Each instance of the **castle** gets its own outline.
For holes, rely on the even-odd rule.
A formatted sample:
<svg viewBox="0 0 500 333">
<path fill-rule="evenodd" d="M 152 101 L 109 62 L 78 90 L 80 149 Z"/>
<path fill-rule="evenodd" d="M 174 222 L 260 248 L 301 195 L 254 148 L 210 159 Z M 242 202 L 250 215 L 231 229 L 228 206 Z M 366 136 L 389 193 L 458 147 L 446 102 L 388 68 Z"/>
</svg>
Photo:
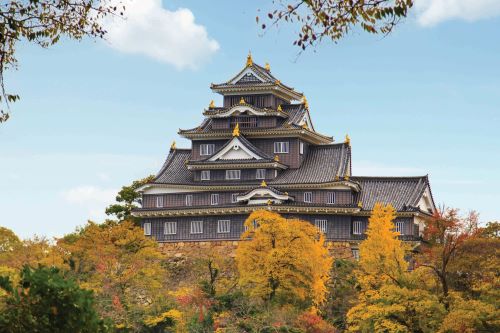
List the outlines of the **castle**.
<svg viewBox="0 0 500 333">
<path fill-rule="evenodd" d="M 284 84 L 273 75 L 268 64 L 263 67 L 255 63 L 250 54 L 243 69 L 227 82 L 211 85 L 212 91 L 223 95 L 223 106 L 216 106 L 213 101 L 203 113 L 204 118 L 200 125 L 192 129 L 180 130 L 179 135 L 192 141 L 191 149 L 180 149 L 173 144 L 167 159 L 153 181 L 140 188 L 142 195 L 142 207 L 133 211 L 133 216 L 140 217 L 144 233 L 160 242 L 180 242 L 238 240 L 244 229 L 244 222 L 252 211 L 262 209 L 273 211 L 290 218 L 300 218 L 316 225 L 331 242 L 346 242 L 352 245 L 353 255 L 357 256 L 357 244 L 364 238 L 370 213 L 376 202 L 391 203 L 396 210 L 395 228 L 405 241 L 418 241 L 423 230 L 423 221 L 434 212 L 435 206 L 427 176 L 411 177 L 371 177 L 351 175 L 351 144 L 348 135 L 343 143 L 335 143 L 332 137 L 318 133 L 313 125 L 307 100 L 303 94 Z"/>
</svg>

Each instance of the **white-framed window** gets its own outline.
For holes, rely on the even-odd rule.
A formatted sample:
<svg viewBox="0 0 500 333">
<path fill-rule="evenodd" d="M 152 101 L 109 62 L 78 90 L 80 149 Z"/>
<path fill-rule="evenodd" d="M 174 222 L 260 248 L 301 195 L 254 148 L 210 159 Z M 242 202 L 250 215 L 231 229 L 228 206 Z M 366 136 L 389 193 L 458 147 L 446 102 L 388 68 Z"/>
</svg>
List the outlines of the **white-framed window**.
<svg viewBox="0 0 500 333">
<path fill-rule="evenodd" d="M 202 170 L 201 173 L 201 180 L 210 180 L 210 170 Z"/>
<path fill-rule="evenodd" d="M 193 204 L 193 195 L 189 194 L 185 196 L 185 205 L 188 206 L 192 206 Z"/>
<path fill-rule="evenodd" d="M 304 154 L 304 144 L 305 143 L 301 142 L 299 144 L 299 152 L 300 154 Z"/>
<path fill-rule="evenodd" d="M 253 229 L 256 229 L 258 227 L 258 223 L 257 220 L 254 220 L 252 223 Z M 246 231 L 248 230 L 248 226 L 244 225 L 244 230 Z"/>
<path fill-rule="evenodd" d="M 335 202 L 335 192 L 328 192 L 327 195 L 327 204 L 334 204 Z"/>
<path fill-rule="evenodd" d="M 199 234 L 203 233 L 203 221 L 191 221 L 190 228 L 190 233 L 193 234 Z"/>
<path fill-rule="evenodd" d="M 239 180 L 241 177 L 241 170 L 226 170 L 226 180 Z"/>
<path fill-rule="evenodd" d="M 358 261 L 359 261 L 360 258 L 359 249 L 352 249 L 352 254 L 354 259 Z"/>
<path fill-rule="evenodd" d="M 232 193 L 231 196 L 231 201 L 232 203 L 236 203 L 237 202 L 237 198 L 239 194 L 237 193 Z"/>
<path fill-rule="evenodd" d="M 312 201 L 312 192 L 304 192 L 304 202 L 309 203 L 313 202 Z"/>
<path fill-rule="evenodd" d="M 177 222 L 173 221 L 169 222 L 164 222 L 164 235 L 173 235 L 177 233 Z"/>
<path fill-rule="evenodd" d="M 229 233 L 230 231 L 230 220 L 218 220 L 217 229 L 217 233 Z"/>
<path fill-rule="evenodd" d="M 200 144 L 200 155 L 203 156 L 208 156 L 213 154 L 215 150 L 215 144 Z"/>
<path fill-rule="evenodd" d="M 274 153 L 288 153 L 289 151 L 289 142 L 275 142 L 274 145 Z"/>
<path fill-rule="evenodd" d="M 328 221 L 326 220 L 322 220 L 319 219 L 315 220 L 315 225 L 321 232 L 326 233 L 327 233 L 327 227 Z"/>
<path fill-rule="evenodd" d="M 353 221 L 352 228 L 352 233 L 355 235 L 361 235 L 362 233 L 362 222 L 360 221 Z"/>
<path fill-rule="evenodd" d="M 395 224 L 395 230 L 397 233 L 398 231 L 400 235 L 404 235 L 404 222 L 400 221 L 397 221 Z"/>
<path fill-rule="evenodd" d="M 256 179 L 265 179 L 266 175 L 266 169 L 257 169 L 256 172 Z"/>
<path fill-rule="evenodd" d="M 156 207 L 159 208 L 164 207 L 164 197 L 162 196 L 157 196 L 156 199 Z"/>
<path fill-rule="evenodd" d="M 211 194 L 211 205 L 218 205 L 219 203 L 219 194 Z"/>
<path fill-rule="evenodd" d="M 151 234 L 151 222 L 145 222 L 143 225 L 144 235 L 150 236 Z"/>
</svg>

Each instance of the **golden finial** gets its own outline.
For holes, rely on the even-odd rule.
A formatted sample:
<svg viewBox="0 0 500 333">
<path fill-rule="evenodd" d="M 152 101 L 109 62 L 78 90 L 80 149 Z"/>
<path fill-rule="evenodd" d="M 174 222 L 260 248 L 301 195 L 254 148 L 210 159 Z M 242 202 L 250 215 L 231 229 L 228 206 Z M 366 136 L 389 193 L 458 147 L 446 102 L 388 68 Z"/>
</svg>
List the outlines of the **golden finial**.
<svg viewBox="0 0 500 333">
<path fill-rule="evenodd" d="M 301 128 L 308 129 L 308 127 L 307 123 L 305 123 L 301 126 L 303 127 Z"/>
<path fill-rule="evenodd" d="M 308 102 L 306 97 L 307 96 L 303 95 L 302 103 L 303 103 L 305 108 L 308 110 L 309 108 Z"/>
<path fill-rule="evenodd" d="M 267 205 L 271 205 L 272 204 L 272 200 L 270 199 L 267 200 Z"/>
<path fill-rule="evenodd" d="M 280 85 L 281 84 L 280 80 L 276 80 L 275 83 L 276 85 Z"/>
<path fill-rule="evenodd" d="M 363 206 L 362 201 L 359 201 L 357 206 L 360 208 L 364 207 Z"/>
<path fill-rule="evenodd" d="M 246 66 L 249 67 L 253 65 L 253 61 L 252 56 L 250 51 L 249 51 L 246 62 Z"/>
<path fill-rule="evenodd" d="M 233 134 L 232 132 L 233 137 L 234 137 L 238 136 L 239 138 L 240 132 L 239 127 L 239 123 L 237 123 L 233 130 Z"/>
<path fill-rule="evenodd" d="M 335 177 L 335 181 L 339 181 L 340 179 L 340 178 L 337 174 Z"/>
<path fill-rule="evenodd" d="M 266 184 L 265 180 L 262 180 L 261 185 L 259 186 L 263 187 L 267 187 L 267 182 Z"/>
<path fill-rule="evenodd" d="M 267 62 L 266 61 L 265 68 L 267 71 L 270 71 L 271 67 L 270 69 L 270 64 Z"/>
<path fill-rule="evenodd" d="M 280 111 L 282 111 L 282 107 L 281 104 L 279 104 L 277 110 L 278 111 L 282 112 Z"/>
<path fill-rule="evenodd" d="M 349 176 L 347 175 L 345 175 L 344 178 L 344 180 L 348 181 L 349 180 Z"/>
<path fill-rule="evenodd" d="M 350 138 L 348 134 L 346 134 L 345 139 L 345 143 L 349 145 L 350 145 Z"/>
<path fill-rule="evenodd" d="M 170 149 L 172 150 L 176 150 L 176 144 L 175 140 L 174 140 L 171 145 Z"/>
<path fill-rule="evenodd" d="M 284 194 L 288 196 L 289 193 L 288 192 L 284 192 Z"/>
<path fill-rule="evenodd" d="M 279 156 L 277 155 L 274 156 L 274 161 L 277 162 L 281 161 L 280 160 Z"/>
<path fill-rule="evenodd" d="M 246 103 L 243 97 L 241 97 L 239 104 L 245 104 Z"/>
<path fill-rule="evenodd" d="M 209 103 L 209 108 L 215 108 L 215 105 L 214 100 L 211 100 L 210 105 Z"/>
</svg>

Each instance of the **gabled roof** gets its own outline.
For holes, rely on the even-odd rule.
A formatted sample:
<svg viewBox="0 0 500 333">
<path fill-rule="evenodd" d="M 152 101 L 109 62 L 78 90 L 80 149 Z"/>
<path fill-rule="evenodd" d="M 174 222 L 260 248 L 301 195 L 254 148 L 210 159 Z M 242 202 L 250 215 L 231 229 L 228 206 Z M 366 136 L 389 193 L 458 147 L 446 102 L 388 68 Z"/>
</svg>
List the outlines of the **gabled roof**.
<svg viewBox="0 0 500 333">
<path fill-rule="evenodd" d="M 186 168 L 185 164 L 189 159 L 191 155 L 191 149 L 174 149 L 170 151 L 165 162 L 153 181 L 153 183 L 178 184 L 189 184 L 193 182 L 193 178 L 191 173 Z"/>
<path fill-rule="evenodd" d="M 273 109 L 269 108 L 262 108 L 256 107 L 250 104 L 243 103 L 241 104 L 237 104 L 230 107 L 223 108 L 225 107 L 210 108 L 204 111 L 203 115 L 213 118 L 223 118 L 244 113 L 257 116 L 276 116 L 284 118 L 288 118 L 290 116 L 286 112 Z"/>
<path fill-rule="evenodd" d="M 397 211 L 406 211 L 419 210 L 418 204 L 427 190 L 430 195 L 431 206 L 435 207 L 434 201 L 432 197 L 428 176 L 418 176 L 416 177 L 351 177 L 351 180 L 359 183 L 362 189 L 359 198 L 362 204 L 363 210 L 372 210 L 376 202 L 392 204 Z M 428 215 L 431 212 L 425 211 Z"/>
<path fill-rule="evenodd" d="M 248 156 L 248 160 L 253 160 L 251 159 L 266 161 L 266 160 L 271 161 L 272 157 L 263 152 L 256 147 L 251 143 L 242 135 L 238 135 L 233 137 L 233 139 L 229 140 L 216 152 L 211 156 L 205 159 L 204 160 L 213 162 L 223 158 L 226 153 L 232 150 L 235 146 L 245 151 L 249 157 Z M 234 158 L 230 158 L 227 160 L 234 160 Z"/>
</svg>

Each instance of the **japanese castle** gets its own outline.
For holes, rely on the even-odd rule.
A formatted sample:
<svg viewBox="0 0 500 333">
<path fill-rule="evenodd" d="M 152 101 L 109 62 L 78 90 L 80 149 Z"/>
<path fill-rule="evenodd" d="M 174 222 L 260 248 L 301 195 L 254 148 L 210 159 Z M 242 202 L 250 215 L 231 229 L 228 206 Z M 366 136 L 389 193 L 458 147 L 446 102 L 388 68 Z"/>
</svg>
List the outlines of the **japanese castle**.
<svg viewBox="0 0 500 333">
<path fill-rule="evenodd" d="M 175 242 L 239 240 L 247 217 L 254 210 L 265 209 L 279 213 L 288 218 L 299 218 L 314 224 L 325 234 L 328 241 L 356 243 L 363 239 L 371 210 L 377 202 L 392 204 L 397 211 L 395 227 L 405 241 L 418 241 L 423 230 L 423 221 L 434 212 L 435 206 L 427 176 L 409 177 L 371 177 L 351 175 L 351 145 L 348 135 L 342 143 L 335 143 L 333 138 L 315 131 L 306 96 L 274 77 L 268 64 L 263 67 L 254 63 L 250 54 L 243 69 L 227 82 L 211 85 L 212 91 L 223 95 L 223 106 L 216 106 L 213 100 L 203 113 L 204 118 L 200 125 L 190 129 L 180 130 L 179 135 L 192 141 L 191 149 L 177 148 L 174 141 L 164 164 L 154 180 L 139 189 L 142 195 L 142 207 L 134 210 L 133 215 L 140 218 L 145 233 L 160 242 Z"/>
</svg>

